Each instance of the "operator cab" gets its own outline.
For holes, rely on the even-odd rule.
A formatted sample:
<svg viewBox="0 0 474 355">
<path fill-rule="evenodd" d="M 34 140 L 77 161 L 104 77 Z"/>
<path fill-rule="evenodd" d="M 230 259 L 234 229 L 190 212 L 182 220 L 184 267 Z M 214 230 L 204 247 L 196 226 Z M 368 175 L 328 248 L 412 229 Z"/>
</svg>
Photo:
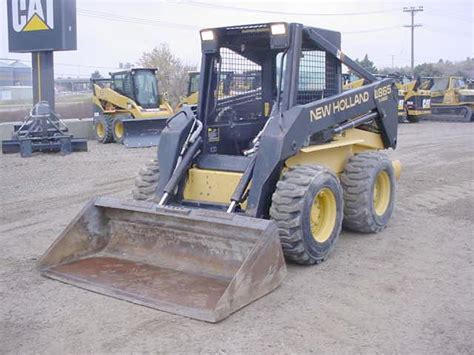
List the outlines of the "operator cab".
<svg viewBox="0 0 474 355">
<path fill-rule="evenodd" d="M 203 56 L 200 83 L 200 98 L 198 108 L 198 117 L 204 123 L 204 136 L 203 154 L 213 154 L 242 157 L 248 155 L 254 144 L 253 140 L 264 127 L 277 104 L 283 112 L 296 105 L 301 105 L 340 93 L 341 69 L 340 63 L 335 57 L 318 47 L 314 40 L 310 38 L 309 31 L 316 31 L 328 38 L 335 47 L 340 48 L 340 33 L 303 26 L 299 24 L 275 23 L 261 24 L 210 29 L 201 31 L 201 40 Z"/>
<path fill-rule="evenodd" d="M 156 74 L 158 69 L 150 68 L 134 68 L 134 69 L 111 73 L 110 74 L 112 81 L 112 89 L 125 96 L 135 101 L 140 106 L 145 109 L 154 109 L 159 108 L 160 102 L 157 81 Z"/>
</svg>

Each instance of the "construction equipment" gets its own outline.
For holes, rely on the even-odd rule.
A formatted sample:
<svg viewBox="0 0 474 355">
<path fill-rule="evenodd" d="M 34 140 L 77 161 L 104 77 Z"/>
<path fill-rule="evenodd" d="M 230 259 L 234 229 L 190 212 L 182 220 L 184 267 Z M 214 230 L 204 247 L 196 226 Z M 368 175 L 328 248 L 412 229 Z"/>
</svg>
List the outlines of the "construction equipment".
<svg viewBox="0 0 474 355">
<path fill-rule="evenodd" d="M 360 78 L 352 73 L 350 74 L 342 74 L 343 78 L 343 90 L 345 91 L 350 90 L 355 88 L 359 88 L 366 84 L 366 80 L 364 78 Z M 405 121 L 407 117 L 407 114 L 405 106 L 405 92 L 400 86 L 399 82 L 396 80 L 396 84 L 398 92 L 398 120 L 400 123 Z M 378 80 L 390 77 L 395 78 L 392 76 L 384 75 L 376 74 L 375 76 Z"/>
<path fill-rule="evenodd" d="M 159 134 L 165 125 L 167 120 L 174 112 L 170 104 L 159 94 L 156 74 L 158 69 L 150 68 L 133 68 L 133 69 L 110 73 L 110 78 L 91 79 L 93 87 L 94 130 L 97 141 L 101 143 L 108 143 L 115 142 L 130 147 L 142 147 L 157 146 L 159 139 Z"/>
<path fill-rule="evenodd" d="M 170 119 L 162 132 L 156 159 L 139 172 L 134 193 L 136 201 L 103 197 L 92 200 L 66 228 L 42 258 L 38 266 L 43 275 L 107 295 L 170 312 L 211 322 L 216 322 L 278 287 L 286 273 L 284 258 L 302 264 L 317 264 L 329 256 L 340 234 L 341 226 L 364 233 L 378 232 L 385 228 L 393 212 L 396 180 L 400 171 L 399 161 L 393 162 L 380 150 L 397 147 L 397 93 L 393 79 L 378 80 L 340 51 L 340 33 L 291 23 L 269 23 L 201 30 L 202 57 L 197 112 L 186 106 Z M 341 62 L 369 81 L 364 87 L 342 92 Z M 220 92 L 222 70 L 235 73 L 227 95 Z"/>
<path fill-rule="evenodd" d="M 419 122 L 420 118 L 431 114 L 431 94 L 429 90 L 425 90 L 420 88 L 421 84 L 420 78 L 415 79 L 401 84 L 401 89 L 404 94 L 404 103 L 406 115 L 406 118 L 409 122 L 414 123 Z"/>
<path fill-rule="evenodd" d="M 180 101 L 175 109 L 175 113 L 185 105 L 193 106 L 197 104 L 198 100 L 199 78 L 199 72 L 195 71 L 189 71 L 188 74 L 188 83 L 187 92 L 186 96 L 180 98 Z"/>
<path fill-rule="evenodd" d="M 424 78 L 424 83 L 420 86 L 424 89 L 431 91 L 431 109 L 434 116 L 430 116 L 430 120 L 468 121 L 474 121 L 474 90 L 468 88 L 468 85 L 464 79 L 460 77 L 451 76 L 447 77 L 440 77 Z"/>
<path fill-rule="evenodd" d="M 178 104 L 175 109 L 175 113 L 185 105 L 192 106 L 197 106 L 199 91 L 198 93 L 199 85 L 199 72 L 194 71 L 190 71 L 188 74 L 188 84 L 187 95 L 181 98 Z M 233 72 L 222 72 L 220 80 L 221 84 L 219 88 L 221 95 L 230 95 L 229 91 L 230 87 L 229 84 L 233 79 Z"/>
<path fill-rule="evenodd" d="M 352 74 L 347 73 L 343 73 L 342 75 L 343 81 L 343 90 L 345 91 L 363 86 L 365 82 L 365 78 L 359 78 L 356 76 Z"/>
<path fill-rule="evenodd" d="M 413 80 L 397 72 L 396 72 L 385 75 L 381 74 L 376 74 L 375 76 L 380 79 L 387 78 L 394 78 L 398 92 L 398 117 L 400 123 L 407 121 L 411 123 L 418 122 L 422 116 L 428 115 L 431 113 L 430 104 L 430 92 L 421 88 L 421 83 L 420 78 Z"/>
<path fill-rule="evenodd" d="M 68 133 L 68 129 L 60 117 L 51 110 L 48 102 L 44 101 L 39 101 L 31 110 L 20 125 L 15 125 L 11 140 L 2 140 L 2 153 L 7 154 L 20 152 L 22 157 L 29 157 L 35 152 L 59 152 L 64 155 L 79 151 L 87 151 L 87 139 L 75 139 L 72 135 Z"/>
</svg>

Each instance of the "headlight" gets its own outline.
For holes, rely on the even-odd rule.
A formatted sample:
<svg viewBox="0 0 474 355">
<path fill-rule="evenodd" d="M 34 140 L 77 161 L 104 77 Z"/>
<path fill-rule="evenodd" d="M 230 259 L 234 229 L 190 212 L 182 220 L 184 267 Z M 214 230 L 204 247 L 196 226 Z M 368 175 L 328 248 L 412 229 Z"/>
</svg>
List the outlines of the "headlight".
<svg viewBox="0 0 474 355">
<path fill-rule="evenodd" d="M 200 36 L 201 34 L 201 40 L 204 41 L 213 41 L 214 39 L 214 34 L 212 30 L 204 30 L 206 31 L 201 31 Z"/>
<path fill-rule="evenodd" d="M 282 35 L 286 33 L 286 26 L 283 24 L 275 24 L 271 25 L 271 31 L 272 35 Z"/>
</svg>

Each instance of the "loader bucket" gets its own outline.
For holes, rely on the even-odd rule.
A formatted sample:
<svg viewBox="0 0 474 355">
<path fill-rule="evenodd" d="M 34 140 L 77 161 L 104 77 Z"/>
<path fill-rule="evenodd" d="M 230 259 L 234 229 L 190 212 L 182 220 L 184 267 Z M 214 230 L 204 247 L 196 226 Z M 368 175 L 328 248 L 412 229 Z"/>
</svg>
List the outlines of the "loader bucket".
<svg viewBox="0 0 474 355">
<path fill-rule="evenodd" d="M 38 268 L 43 275 L 96 292 L 168 312 L 210 322 L 218 322 L 234 312 L 278 287 L 286 273 L 286 269 L 276 225 L 271 221 L 207 210 L 195 210 L 178 207 L 160 207 L 153 203 L 124 200 L 108 197 L 100 197 L 88 203 L 84 208 L 66 228 L 41 259 Z"/>
<path fill-rule="evenodd" d="M 147 119 L 131 119 L 123 121 L 124 135 L 124 140 L 123 142 L 126 147 L 131 148 L 158 146 L 160 134 L 162 130 L 166 125 L 167 118 L 149 118 Z"/>
</svg>

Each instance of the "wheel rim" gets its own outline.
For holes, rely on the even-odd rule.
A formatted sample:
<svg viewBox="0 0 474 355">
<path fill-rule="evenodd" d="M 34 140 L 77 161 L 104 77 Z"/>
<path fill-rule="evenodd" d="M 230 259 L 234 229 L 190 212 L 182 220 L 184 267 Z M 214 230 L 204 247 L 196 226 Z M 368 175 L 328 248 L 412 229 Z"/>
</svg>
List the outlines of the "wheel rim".
<svg viewBox="0 0 474 355">
<path fill-rule="evenodd" d="M 123 123 L 121 121 L 117 121 L 114 127 L 115 137 L 120 138 L 122 138 L 124 129 L 123 128 Z"/>
<path fill-rule="evenodd" d="M 103 138 L 105 135 L 105 128 L 103 123 L 102 122 L 98 122 L 96 125 L 96 133 L 99 138 Z"/>
<path fill-rule="evenodd" d="M 328 188 L 322 188 L 314 198 L 310 213 L 310 222 L 312 235 L 315 241 L 322 243 L 329 239 L 333 231 L 336 222 L 337 208 L 335 194 Z"/>
<path fill-rule="evenodd" d="M 384 214 L 387 210 L 389 205 L 391 192 L 391 188 L 390 179 L 388 173 L 384 170 L 378 173 L 375 180 L 373 191 L 373 201 L 375 213 L 380 216 Z"/>
</svg>

